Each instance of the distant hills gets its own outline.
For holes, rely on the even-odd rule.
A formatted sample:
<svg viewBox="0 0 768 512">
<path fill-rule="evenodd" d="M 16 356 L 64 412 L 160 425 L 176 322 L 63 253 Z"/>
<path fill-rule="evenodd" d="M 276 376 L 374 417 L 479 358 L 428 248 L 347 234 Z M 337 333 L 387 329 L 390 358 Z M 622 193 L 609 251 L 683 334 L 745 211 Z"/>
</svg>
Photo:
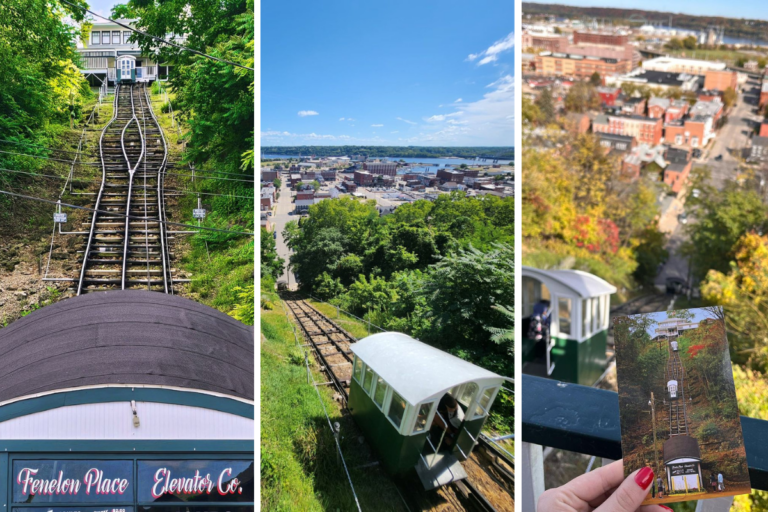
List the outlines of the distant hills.
<svg viewBox="0 0 768 512">
<path fill-rule="evenodd" d="M 566 5 L 522 2 L 523 14 L 545 14 L 570 18 L 580 18 L 585 17 L 596 18 L 600 21 L 620 21 L 627 22 L 631 16 L 642 17 L 649 21 L 661 22 L 666 26 L 670 21 L 673 27 L 700 31 L 712 26 L 724 26 L 726 36 L 757 40 L 768 41 L 768 21 L 719 17 L 715 16 L 699 16 L 687 14 L 626 8 L 596 7 L 583 7 Z M 614 3 L 619 5 L 621 0 L 604 0 L 606 4 Z"/>
<path fill-rule="evenodd" d="M 432 147 L 402 146 L 262 146 L 262 153 L 267 155 L 272 154 L 276 155 L 303 156 L 315 155 L 319 157 L 362 155 L 369 157 L 388 158 L 440 158 L 455 157 L 464 158 L 489 157 L 502 160 L 512 160 L 514 156 L 514 147 Z"/>
</svg>

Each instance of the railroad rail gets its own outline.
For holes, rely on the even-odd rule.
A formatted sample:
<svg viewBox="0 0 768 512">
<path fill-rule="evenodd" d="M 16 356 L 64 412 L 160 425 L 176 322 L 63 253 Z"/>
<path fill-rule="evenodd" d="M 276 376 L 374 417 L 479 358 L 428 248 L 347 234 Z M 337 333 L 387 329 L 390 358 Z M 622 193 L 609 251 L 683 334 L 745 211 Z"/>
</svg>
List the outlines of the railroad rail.
<svg viewBox="0 0 768 512">
<path fill-rule="evenodd" d="M 102 178 L 93 213 L 85 224 L 90 226 L 82 259 L 77 294 L 116 289 L 143 289 L 173 293 L 173 282 L 170 268 L 164 197 L 164 175 L 168 161 L 168 148 L 163 132 L 154 114 L 148 92 L 144 85 L 118 85 L 115 91 L 113 116 L 101 133 L 99 144 Z"/>
<path fill-rule="evenodd" d="M 669 434 L 671 438 L 678 435 L 688 435 L 687 408 L 684 390 L 684 368 L 679 356 L 679 352 L 671 348 L 671 343 L 677 340 L 677 336 L 670 336 L 667 342 L 667 348 L 669 353 L 667 366 L 665 370 L 665 376 L 666 382 L 677 381 L 676 398 L 670 398 L 669 411 Z"/>
<path fill-rule="evenodd" d="M 396 483 L 403 490 L 407 508 L 420 510 L 440 510 L 449 503 L 456 510 L 487 512 L 499 512 L 513 509 L 508 506 L 513 503 L 514 481 L 514 470 L 511 461 L 499 450 L 481 436 L 478 439 L 478 450 L 474 450 L 464 465 L 470 477 L 452 484 L 433 493 L 424 491 L 416 478 L 409 480 L 401 479 Z M 324 373 L 330 378 L 329 384 L 338 391 L 345 409 L 348 400 L 350 383 L 352 376 L 353 355 L 349 348 L 357 339 L 304 300 L 295 295 L 286 295 L 283 299 L 301 329 L 308 347 L 314 352 Z M 494 488 L 495 494 L 507 493 L 509 500 L 497 505 L 498 498 L 491 497 L 492 492 L 488 492 L 488 488 Z"/>
</svg>

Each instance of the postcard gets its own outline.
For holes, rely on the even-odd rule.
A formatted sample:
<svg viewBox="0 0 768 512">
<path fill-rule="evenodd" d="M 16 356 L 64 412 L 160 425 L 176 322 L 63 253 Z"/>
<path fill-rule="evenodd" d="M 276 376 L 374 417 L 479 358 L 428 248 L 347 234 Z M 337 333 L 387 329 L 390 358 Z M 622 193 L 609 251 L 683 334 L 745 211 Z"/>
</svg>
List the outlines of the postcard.
<svg viewBox="0 0 768 512">
<path fill-rule="evenodd" d="M 653 468 L 655 479 L 644 504 L 662 504 L 681 501 L 696 500 L 749 493 L 751 488 L 726 334 L 723 310 L 720 306 L 643 314 L 614 318 L 614 329 L 624 469 L 626 475 L 645 466 Z"/>
</svg>

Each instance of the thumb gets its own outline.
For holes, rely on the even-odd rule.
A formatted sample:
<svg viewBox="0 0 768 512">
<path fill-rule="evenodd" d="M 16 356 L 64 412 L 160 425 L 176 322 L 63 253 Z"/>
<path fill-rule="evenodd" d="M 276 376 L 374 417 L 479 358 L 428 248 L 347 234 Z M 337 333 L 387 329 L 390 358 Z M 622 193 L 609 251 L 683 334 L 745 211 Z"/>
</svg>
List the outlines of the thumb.
<svg viewBox="0 0 768 512">
<path fill-rule="evenodd" d="M 652 469 L 647 466 L 629 475 L 624 481 L 601 506 L 596 509 L 595 512 L 635 512 L 640 506 L 648 494 L 648 490 L 654 478 L 654 473 Z"/>
</svg>

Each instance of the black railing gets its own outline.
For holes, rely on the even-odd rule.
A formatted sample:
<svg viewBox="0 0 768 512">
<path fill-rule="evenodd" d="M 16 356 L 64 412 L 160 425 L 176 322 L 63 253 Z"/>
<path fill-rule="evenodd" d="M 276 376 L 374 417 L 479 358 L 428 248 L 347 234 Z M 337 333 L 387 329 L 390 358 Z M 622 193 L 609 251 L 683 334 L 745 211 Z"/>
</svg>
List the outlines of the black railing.
<svg viewBox="0 0 768 512">
<path fill-rule="evenodd" d="M 561 383 L 555 380 L 522 375 L 522 434 L 523 442 L 541 445 L 616 460 L 622 458 L 618 397 L 617 393 L 585 386 Z M 768 421 L 741 416 L 741 421 L 752 489 L 768 490 Z"/>
</svg>

